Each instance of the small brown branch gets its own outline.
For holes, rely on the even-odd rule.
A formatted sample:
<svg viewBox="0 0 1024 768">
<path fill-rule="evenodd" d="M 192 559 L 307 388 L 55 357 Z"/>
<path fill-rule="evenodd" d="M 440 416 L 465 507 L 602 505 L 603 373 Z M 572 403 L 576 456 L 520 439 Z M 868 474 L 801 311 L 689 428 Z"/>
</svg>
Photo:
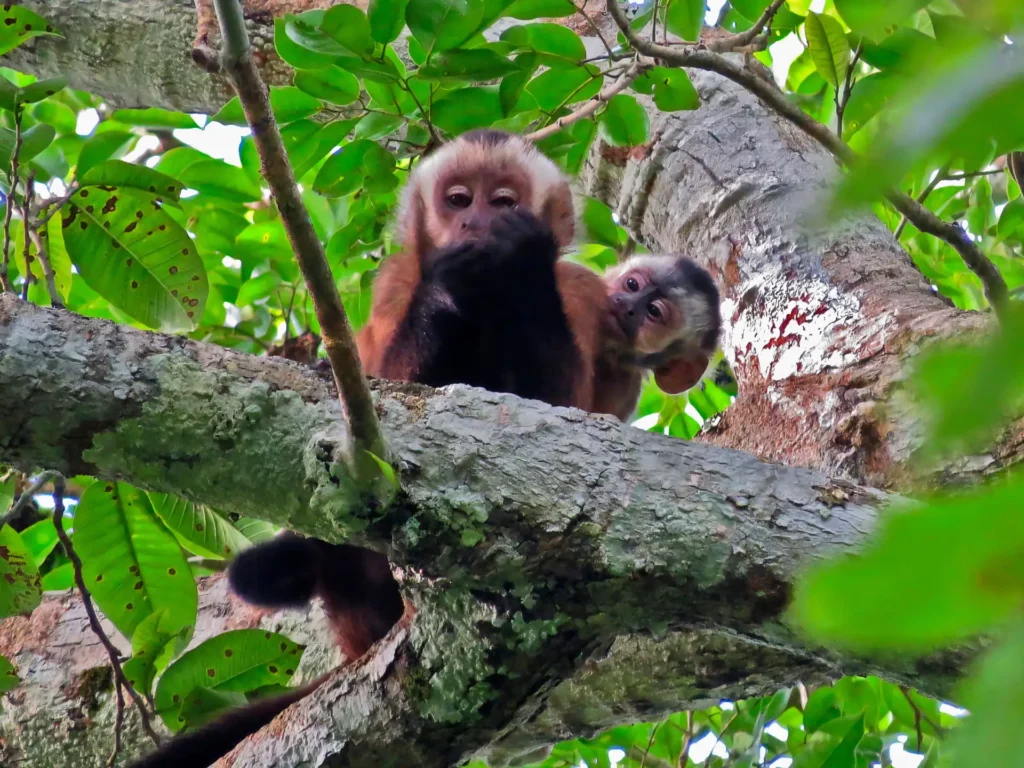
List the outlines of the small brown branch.
<svg viewBox="0 0 1024 768">
<path fill-rule="evenodd" d="M 653 66 L 653 62 L 642 60 L 638 58 L 610 85 L 604 88 L 598 95 L 570 114 L 559 118 L 552 124 L 526 135 L 526 139 L 535 142 L 548 138 L 569 125 L 594 115 L 601 106 L 606 103 L 614 96 L 626 89 L 633 81 L 646 72 Z"/>
<path fill-rule="evenodd" d="M 21 493 L 8 512 L 0 517 L 0 527 L 7 523 L 7 521 L 14 518 L 32 499 L 43 487 L 53 479 L 56 473 L 50 472 L 43 472 L 34 482 Z"/>
<path fill-rule="evenodd" d="M 631 46 L 640 53 L 660 60 L 667 65 L 712 71 L 738 84 L 760 98 L 766 106 L 795 125 L 826 148 L 839 160 L 851 167 L 860 157 L 826 126 L 805 113 L 776 87 L 750 70 L 739 67 L 725 57 L 703 47 L 671 47 L 659 45 L 640 38 L 631 28 L 616 0 L 607 0 L 606 7 Z M 964 262 L 982 281 L 987 299 L 998 316 L 1002 315 L 1007 300 L 1007 285 L 998 270 L 965 231 L 955 224 L 943 221 L 910 196 L 896 190 L 889 190 L 885 196 L 893 206 L 921 231 L 947 242 L 959 253 Z"/>
<path fill-rule="evenodd" d="M 914 711 L 918 742 L 917 751 L 921 752 L 922 735 L 921 726 L 922 721 L 928 724 L 934 731 L 936 735 L 941 736 L 945 734 L 945 729 L 940 725 L 934 722 L 919 706 L 914 700 L 911 694 L 911 689 L 907 686 L 901 685 L 900 689 L 906 699 Z"/>
<path fill-rule="evenodd" d="M 48 254 L 39 231 L 33 228 L 27 229 L 28 235 L 37 250 L 37 257 L 39 261 L 43 272 L 51 302 L 51 306 L 57 308 L 63 308 L 64 305 L 56 287 L 56 280 Z"/>
<path fill-rule="evenodd" d="M 15 129 L 15 140 L 10 167 L 7 171 L 8 185 L 8 191 L 5 201 L 4 240 L 2 261 L 0 261 L 0 281 L 3 291 L 15 293 L 14 286 L 9 277 L 10 249 L 10 227 L 15 199 L 15 194 L 18 181 L 18 160 L 22 142 L 21 131 L 21 119 L 22 113 L 19 107 L 15 107 L 14 113 Z"/>
<path fill-rule="evenodd" d="M 146 705 L 140 696 L 127 682 L 120 661 L 120 654 L 104 631 L 101 625 L 83 576 L 82 562 L 63 526 L 65 479 L 54 471 L 49 475 L 54 479 L 54 491 L 53 495 L 55 504 L 52 519 L 59 540 L 72 564 L 75 583 L 79 590 L 91 629 L 107 652 L 113 672 L 115 686 L 127 690 L 138 710 L 143 729 L 155 745 L 160 745 L 160 738 L 153 728 Z M 115 734 L 115 749 L 119 749 L 119 734 Z M 118 695 L 118 704 L 123 709 L 123 696 Z"/>
<path fill-rule="evenodd" d="M 115 682 L 116 708 L 115 712 L 114 735 L 114 742 L 111 754 L 108 759 L 107 764 L 108 768 L 113 768 L 121 749 L 122 735 L 125 704 L 122 688 L 120 684 Z"/>
<path fill-rule="evenodd" d="M 943 181 L 949 179 L 948 171 L 951 163 L 947 163 L 938 170 L 933 178 L 917 197 L 916 200 L 922 205 L 938 185 Z M 907 224 L 907 216 L 901 215 L 900 221 L 894 233 L 894 237 L 899 240 Z"/>
<path fill-rule="evenodd" d="M 706 45 L 706 49 L 713 52 L 722 53 L 734 51 L 751 45 L 756 37 L 762 33 L 769 24 L 786 0 L 774 0 L 766 9 L 750 29 L 738 34 L 709 41 Z"/>
<path fill-rule="evenodd" d="M 324 345 L 353 438 L 358 447 L 384 458 L 386 452 L 370 392 L 365 378 L 352 331 L 323 249 L 301 197 L 269 102 L 267 89 L 254 62 L 239 0 L 216 0 L 215 4 L 222 35 L 222 66 L 238 95 L 260 157 L 262 173 L 272 192 L 320 324 Z M 359 458 L 356 462 L 357 467 L 376 466 Z"/>
<path fill-rule="evenodd" d="M 38 204 L 36 214 L 36 226 L 40 228 L 44 227 L 55 214 L 64 207 L 64 206 L 78 190 L 76 182 L 72 182 L 67 188 L 66 193 L 59 197 L 49 199 Z M 40 216 L 44 210 L 46 213 Z"/>
<path fill-rule="evenodd" d="M 856 67 L 861 57 L 863 50 L 862 42 L 857 48 L 852 61 L 848 69 L 842 94 L 837 90 L 835 98 L 837 122 L 836 131 L 837 137 L 842 141 L 844 116 L 852 91 L 854 83 L 853 78 Z"/>
<path fill-rule="evenodd" d="M 570 0 L 573 4 L 577 11 L 587 22 L 593 32 L 603 45 L 606 50 L 610 60 L 614 60 L 618 57 L 621 57 L 621 54 L 615 54 L 611 46 L 600 29 L 589 14 L 584 10 L 587 0 L 582 0 L 582 5 L 578 5 L 574 0 Z"/>
<path fill-rule="evenodd" d="M 30 248 L 32 243 L 29 234 L 29 217 L 35 173 L 31 171 L 26 179 L 25 192 L 23 198 L 21 211 L 23 234 L 23 260 L 25 268 L 25 279 L 22 289 L 22 299 L 27 300 L 31 283 L 35 280 L 31 270 L 31 259 Z"/>
<path fill-rule="evenodd" d="M 689 757 L 689 753 L 694 735 L 693 720 L 693 712 L 688 710 L 686 713 L 686 731 L 679 758 L 678 763 L 679 768 L 686 768 Z"/>
</svg>

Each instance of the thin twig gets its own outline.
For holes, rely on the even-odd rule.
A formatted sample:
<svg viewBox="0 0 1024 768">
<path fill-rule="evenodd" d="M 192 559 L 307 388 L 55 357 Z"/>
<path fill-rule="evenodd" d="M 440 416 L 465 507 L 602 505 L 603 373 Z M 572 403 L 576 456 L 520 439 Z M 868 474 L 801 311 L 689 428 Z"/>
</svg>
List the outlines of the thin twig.
<svg viewBox="0 0 1024 768">
<path fill-rule="evenodd" d="M 21 210 L 23 234 L 23 260 L 25 267 L 25 279 L 22 289 L 22 299 L 27 300 L 31 283 L 35 280 L 31 270 L 31 256 L 30 252 L 31 240 L 28 234 L 29 228 L 29 214 L 33 190 L 35 172 L 31 170 L 26 180 Z"/>
<path fill-rule="evenodd" d="M 941 182 L 949 178 L 948 171 L 951 163 L 947 163 L 938 170 L 933 178 L 917 197 L 916 199 L 919 203 L 923 204 L 928 197 Z M 894 237 L 899 240 L 907 224 L 907 216 L 901 215 L 900 221 L 894 233 Z"/>
<path fill-rule="evenodd" d="M 10 279 L 9 274 L 10 252 L 10 228 L 18 178 L 18 162 L 22 142 L 21 129 L 21 109 L 16 106 L 14 111 L 15 131 L 15 140 L 9 169 L 7 169 L 8 191 L 5 202 L 4 239 L 2 262 L 0 262 L 0 279 L 4 291 L 15 293 L 13 284 Z"/>
<path fill-rule="evenodd" d="M 47 252 L 41 234 L 35 228 L 28 228 L 28 235 L 31 239 L 37 250 L 37 257 L 39 261 L 43 272 L 51 302 L 51 306 L 55 308 L 63 308 L 63 303 L 60 295 L 57 290 L 56 283 L 56 278 Z"/>
<path fill-rule="evenodd" d="M 983 170 L 978 171 L 961 173 L 952 173 L 945 176 L 945 180 L 963 180 L 993 175 L 998 175 L 1003 173 L 1005 169 L 999 168 L 995 169 Z"/>
<path fill-rule="evenodd" d="M 707 50 L 720 53 L 730 52 L 750 45 L 754 40 L 769 24 L 786 0 L 774 0 L 766 9 L 750 29 L 738 34 L 709 41 L 706 46 Z"/>
<path fill-rule="evenodd" d="M 210 558 L 197 557 L 190 557 L 188 561 L 191 566 L 205 569 L 216 572 L 222 572 L 228 570 L 229 562 L 226 560 L 218 560 Z"/>
<path fill-rule="evenodd" d="M 222 65 L 238 95 L 260 157 L 262 173 L 272 192 L 321 327 L 323 343 L 356 446 L 380 456 L 386 453 L 368 384 L 365 378 L 352 331 L 321 242 L 314 229 L 300 194 L 268 98 L 268 91 L 253 60 L 241 6 L 237 0 L 216 0 L 215 5 L 222 36 Z M 357 467 L 365 466 L 362 461 L 357 461 Z"/>
<path fill-rule="evenodd" d="M 686 768 L 689 757 L 689 752 L 694 734 L 693 727 L 693 712 L 688 710 L 686 713 L 686 730 L 684 742 L 683 742 L 678 763 L 678 768 Z"/>
<path fill-rule="evenodd" d="M 653 62 L 645 61 L 638 58 L 610 85 L 604 88 L 598 95 L 570 114 L 559 118 L 552 124 L 526 135 L 526 139 L 537 142 L 549 137 L 566 127 L 574 123 L 591 116 L 604 104 L 608 102 L 611 98 L 627 88 L 640 76 L 645 73 L 653 66 Z"/>
<path fill-rule="evenodd" d="M 67 188 L 66 193 L 59 197 L 47 200 L 38 206 L 37 215 L 37 226 L 40 228 L 44 227 L 49 221 L 70 199 L 78 190 L 77 183 L 72 182 Z M 47 211 L 44 215 L 38 216 L 43 210 Z"/>
<path fill-rule="evenodd" d="M 934 730 L 935 734 L 941 737 L 945 734 L 945 729 L 940 725 L 934 722 L 919 706 L 914 700 L 908 686 L 900 686 L 901 691 L 915 713 L 915 726 L 917 731 L 918 743 L 918 752 L 922 752 L 921 745 L 922 739 L 921 722 L 924 721 Z"/>
<path fill-rule="evenodd" d="M 22 492 L 17 501 L 15 501 L 8 512 L 0 517 L 0 527 L 6 524 L 9 520 L 14 518 L 32 499 L 43 487 L 53 479 L 56 473 L 50 472 L 42 472 L 33 483 Z"/>
<path fill-rule="evenodd" d="M 52 520 L 58 537 L 68 558 L 72 564 L 75 583 L 79 590 L 91 629 L 106 650 L 113 672 L 115 686 L 120 686 L 127 690 L 138 711 L 143 729 L 155 745 L 159 745 L 161 740 L 152 726 L 147 708 L 141 697 L 127 682 L 120 661 L 120 654 L 102 628 L 89 592 L 85 585 L 81 560 L 74 548 L 63 526 L 65 478 L 54 471 L 54 490 L 53 495 L 55 504 Z M 123 708 L 123 696 L 118 700 Z"/>
<path fill-rule="evenodd" d="M 673 48 L 659 45 L 639 38 L 631 28 L 616 0 L 607 0 L 607 9 L 632 47 L 640 53 L 660 60 L 664 64 L 716 72 L 758 96 L 765 105 L 795 125 L 821 144 L 839 160 L 849 166 L 857 163 L 859 156 L 826 126 L 805 113 L 773 84 L 751 71 L 740 68 L 723 56 L 704 48 Z M 960 255 L 964 262 L 982 281 L 987 299 L 1000 318 L 1006 305 L 1007 286 L 999 271 L 964 230 L 955 224 L 944 221 L 911 197 L 900 191 L 890 189 L 885 195 L 892 205 L 922 232 L 932 235 L 950 244 Z"/>
<path fill-rule="evenodd" d="M 854 83 L 853 78 L 856 67 L 861 57 L 863 49 L 863 44 L 859 43 L 852 61 L 849 66 L 845 79 L 845 83 L 842 94 L 837 89 L 835 99 L 837 122 L 836 132 L 837 138 L 842 139 L 843 133 L 843 124 L 845 111 L 852 93 Z"/>
<path fill-rule="evenodd" d="M 114 743 L 111 754 L 108 759 L 107 764 L 108 768 L 112 768 L 115 764 L 121 748 L 125 703 L 123 694 L 123 690 L 120 684 L 115 681 L 116 708 L 115 712 L 114 735 Z"/>
<path fill-rule="evenodd" d="M 584 10 L 587 0 L 583 0 L 583 5 L 578 5 L 572 0 L 570 0 L 578 12 L 588 23 L 591 29 L 598 38 L 605 48 L 608 54 L 609 59 L 615 60 L 617 56 L 599 28 L 588 13 Z"/>
</svg>

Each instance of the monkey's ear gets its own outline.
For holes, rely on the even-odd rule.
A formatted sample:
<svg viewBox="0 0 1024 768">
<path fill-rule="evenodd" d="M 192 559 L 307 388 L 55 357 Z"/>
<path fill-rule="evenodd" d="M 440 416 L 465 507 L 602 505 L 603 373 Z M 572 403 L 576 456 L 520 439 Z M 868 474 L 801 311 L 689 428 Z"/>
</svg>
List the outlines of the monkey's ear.
<svg viewBox="0 0 1024 768">
<path fill-rule="evenodd" d="M 709 362 L 709 357 L 698 351 L 694 351 L 671 361 L 665 365 L 654 370 L 655 380 L 660 389 L 669 394 L 679 394 L 689 389 L 698 383 L 706 370 Z"/>
<path fill-rule="evenodd" d="M 568 183 L 563 181 L 551 188 L 541 210 L 541 217 L 551 228 L 560 247 L 568 247 L 573 242 L 575 226 L 574 210 L 571 189 Z"/>
</svg>

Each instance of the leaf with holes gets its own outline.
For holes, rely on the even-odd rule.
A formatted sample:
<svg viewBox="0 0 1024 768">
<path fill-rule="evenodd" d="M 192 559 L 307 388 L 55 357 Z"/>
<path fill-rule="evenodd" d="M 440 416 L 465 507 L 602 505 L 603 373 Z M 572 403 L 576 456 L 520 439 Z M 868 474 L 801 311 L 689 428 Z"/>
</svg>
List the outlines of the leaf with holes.
<svg viewBox="0 0 1024 768">
<path fill-rule="evenodd" d="M 102 611 L 124 637 L 131 638 L 143 619 L 162 607 L 167 610 L 166 627 L 172 632 L 195 623 L 198 597 L 191 570 L 177 541 L 155 515 L 145 493 L 124 483 L 96 482 L 84 492 L 76 508 L 74 545 L 83 562 L 83 575 L 87 586 Z"/>
<path fill-rule="evenodd" d="M 600 118 L 600 124 L 605 137 L 612 146 L 637 146 L 647 141 L 649 136 L 649 119 L 646 111 L 637 101 L 634 97 L 624 94 L 619 94 L 610 99 Z"/>
<path fill-rule="evenodd" d="M 205 688 L 220 692 L 247 692 L 266 685 L 287 683 L 293 675 L 301 658 L 304 648 L 280 634 L 256 629 L 245 629 L 226 632 L 211 638 L 186 653 L 168 667 L 158 682 L 154 707 L 172 731 L 180 730 L 185 721 L 179 719 L 180 709 L 186 695 L 198 688 Z"/>
<path fill-rule="evenodd" d="M 4 55 L 32 37 L 44 35 L 62 36 L 53 25 L 49 24 L 45 19 L 24 6 L 9 4 L 5 4 L 0 12 L 0 55 Z"/>
<path fill-rule="evenodd" d="M 21 681 L 17 674 L 15 667 L 6 657 L 0 655 L 0 695 L 14 689 Z"/>
<path fill-rule="evenodd" d="M 143 165 L 137 165 L 114 159 L 97 164 L 79 177 L 80 186 L 110 186 L 125 187 L 142 190 L 160 196 L 161 203 L 168 203 L 180 207 L 178 200 L 184 188 L 182 183 L 164 173 Z"/>
<path fill-rule="evenodd" d="M 850 58 L 850 47 L 841 24 L 831 16 L 810 12 L 807 17 L 805 27 L 810 55 L 819 74 L 831 85 L 836 88 L 844 83 L 849 70 Z"/>
<path fill-rule="evenodd" d="M 54 549 L 58 541 L 56 529 L 50 519 L 46 518 L 33 524 L 21 532 L 21 538 L 35 566 L 39 568 Z"/>
<path fill-rule="evenodd" d="M 146 696 L 150 696 L 155 675 L 166 667 L 174 657 L 186 647 L 191 634 L 191 627 L 185 627 L 175 631 L 168 630 L 168 609 L 162 608 L 155 611 L 143 620 L 135 630 L 131 638 L 132 656 L 123 666 L 125 677 L 135 690 Z"/>
<path fill-rule="evenodd" d="M 18 532 L 8 525 L 4 525 L 0 530 L 0 618 L 19 615 L 27 615 L 39 604 L 41 597 L 40 576 L 31 554 Z"/>
<path fill-rule="evenodd" d="M 156 513 L 160 518 L 188 550 L 199 556 L 220 559 L 229 558 L 251 545 L 249 540 L 235 529 L 228 521 L 216 512 L 168 494 L 150 493 L 150 500 Z"/>
<path fill-rule="evenodd" d="M 161 199 L 141 190 L 111 186 L 82 188 L 73 196 L 63 223 L 64 240 L 72 261 L 89 287 L 136 320 L 152 328 L 167 331 L 194 329 L 202 315 L 208 292 L 206 270 L 192 241 L 184 230 L 161 206 Z"/>
</svg>

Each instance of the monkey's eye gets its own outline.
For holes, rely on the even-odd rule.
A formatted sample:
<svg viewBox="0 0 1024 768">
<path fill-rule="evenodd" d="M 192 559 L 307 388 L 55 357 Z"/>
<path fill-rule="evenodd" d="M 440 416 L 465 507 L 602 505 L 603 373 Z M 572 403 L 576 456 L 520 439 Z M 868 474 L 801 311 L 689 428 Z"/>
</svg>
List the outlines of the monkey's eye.
<svg viewBox="0 0 1024 768">
<path fill-rule="evenodd" d="M 456 188 L 449 191 L 446 197 L 446 202 L 454 208 L 464 209 L 469 207 L 472 203 L 472 197 L 468 190 L 461 188 Z"/>
<path fill-rule="evenodd" d="M 660 308 L 654 303 L 650 303 L 647 307 L 647 312 L 649 316 L 653 319 L 660 319 L 662 315 Z"/>
<path fill-rule="evenodd" d="M 498 189 L 491 199 L 490 204 L 495 207 L 506 208 L 514 208 L 517 204 L 517 199 L 514 193 L 508 189 Z"/>
<path fill-rule="evenodd" d="M 625 282 L 625 286 L 629 291 L 634 292 L 638 291 L 640 287 L 636 279 L 632 278 L 628 278 Z"/>
</svg>

